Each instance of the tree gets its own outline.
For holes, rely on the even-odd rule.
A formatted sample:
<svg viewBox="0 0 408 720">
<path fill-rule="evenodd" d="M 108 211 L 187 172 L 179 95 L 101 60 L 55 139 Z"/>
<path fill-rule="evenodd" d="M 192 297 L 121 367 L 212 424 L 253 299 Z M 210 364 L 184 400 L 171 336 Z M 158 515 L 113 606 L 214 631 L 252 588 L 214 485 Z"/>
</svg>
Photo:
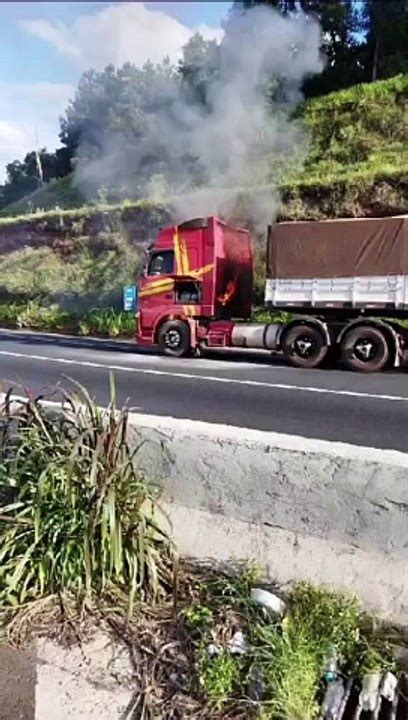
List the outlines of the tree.
<svg viewBox="0 0 408 720">
<path fill-rule="evenodd" d="M 310 95 L 325 94 L 329 92 L 348 87 L 362 81 L 364 77 L 363 65 L 360 60 L 359 21 L 359 16 L 354 0 L 301 0 L 301 5 L 303 12 L 317 19 L 321 26 L 322 32 L 322 50 L 326 59 L 326 65 L 321 75 L 313 77 L 305 83 L 305 94 Z"/>
<path fill-rule="evenodd" d="M 82 76 L 75 97 L 70 103 L 61 122 L 60 139 L 69 151 L 75 153 L 78 172 L 84 190 L 92 194 L 102 185 L 115 189 L 131 187 L 132 192 L 137 194 L 145 187 L 147 178 L 164 173 L 168 158 L 177 140 L 177 129 L 175 107 L 180 98 L 180 76 L 174 66 L 167 59 L 156 65 L 148 62 L 140 69 L 129 63 L 118 69 L 110 65 L 100 72 L 90 70 Z M 174 128 L 171 134 L 167 130 L 174 114 Z"/>
<path fill-rule="evenodd" d="M 363 27 L 366 33 L 366 37 L 364 57 L 365 75 L 367 80 L 374 80 L 408 72 L 408 0 L 363 0 L 361 18 Z"/>
<path fill-rule="evenodd" d="M 205 106 L 208 100 L 207 94 L 209 85 L 217 78 L 219 71 L 219 47 L 215 40 L 207 41 L 197 32 L 192 36 L 188 42 L 183 48 L 183 56 L 178 68 L 182 78 L 182 89 L 187 102 L 197 103 L 197 101 Z"/>
<path fill-rule="evenodd" d="M 0 200 L 0 205 L 3 206 L 16 201 L 28 194 L 38 189 L 43 182 L 48 182 L 52 179 L 58 176 L 58 172 L 59 160 L 56 153 L 48 153 L 44 147 L 40 150 L 27 153 L 23 161 L 15 160 L 6 165 L 6 180 L 1 189 Z"/>
<path fill-rule="evenodd" d="M 235 11 L 246 11 L 258 5 L 264 5 L 272 7 L 284 15 L 290 15 L 295 16 L 301 10 L 308 16 L 316 18 L 322 29 L 322 50 L 326 58 L 326 67 L 320 75 L 312 78 L 305 82 L 304 89 L 306 95 L 316 95 L 347 87 L 363 79 L 363 68 L 359 58 L 359 17 L 354 0 L 239 0 L 234 3 Z"/>
</svg>

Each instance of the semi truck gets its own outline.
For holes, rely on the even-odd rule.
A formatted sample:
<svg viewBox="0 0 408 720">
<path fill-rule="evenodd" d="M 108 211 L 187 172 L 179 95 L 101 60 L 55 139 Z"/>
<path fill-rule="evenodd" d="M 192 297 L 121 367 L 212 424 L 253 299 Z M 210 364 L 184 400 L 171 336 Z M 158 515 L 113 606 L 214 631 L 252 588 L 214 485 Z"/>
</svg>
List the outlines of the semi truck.
<svg viewBox="0 0 408 720">
<path fill-rule="evenodd" d="M 147 262 L 138 283 L 137 302 L 137 344 L 145 346 L 157 346 L 162 353 L 175 357 L 197 354 L 200 349 L 245 348 L 281 352 L 292 366 L 314 369 L 330 359 L 339 360 L 351 370 L 371 372 L 405 364 L 408 352 L 408 331 L 399 321 L 408 318 L 408 216 L 277 223 L 267 229 L 265 307 L 276 313 L 284 310 L 287 321 L 266 323 L 252 322 L 253 247 L 250 233 L 244 229 L 230 226 L 215 216 L 194 219 L 162 229 L 150 250 Z"/>
</svg>

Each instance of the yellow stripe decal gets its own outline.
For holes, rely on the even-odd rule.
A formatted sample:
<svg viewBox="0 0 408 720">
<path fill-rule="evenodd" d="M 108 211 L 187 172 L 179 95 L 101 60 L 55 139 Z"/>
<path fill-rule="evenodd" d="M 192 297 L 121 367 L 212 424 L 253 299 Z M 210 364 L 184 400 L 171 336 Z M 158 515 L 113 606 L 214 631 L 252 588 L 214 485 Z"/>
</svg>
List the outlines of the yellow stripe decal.
<svg viewBox="0 0 408 720">
<path fill-rule="evenodd" d="M 189 272 L 189 259 L 187 250 L 185 242 L 181 237 L 180 239 L 181 253 L 182 258 L 183 274 L 188 276 Z"/>
<path fill-rule="evenodd" d="M 159 288 L 170 284 L 174 284 L 174 278 L 172 277 L 165 277 L 167 278 L 163 278 L 160 282 L 155 282 L 149 283 L 146 287 L 148 288 L 146 289 L 153 288 Z"/>
<path fill-rule="evenodd" d="M 176 263 L 178 274 L 183 275 L 189 275 L 190 273 L 189 258 L 187 248 L 185 242 L 177 230 L 176 230 L 173 237 L 175 255 L 176 259 Z"/>
<path fill-rule="evenodd" d="M 194 305 L 184 305 L 183 308 L 184 313 L 187 317 L 191 317 L 195 315 L 196 313 L 196 306 Z"/>
<path fill-rule="evenodd" d="M 214 263 L 212 263 L 195 270 L 192 270 L 188 273 L 192 276 L 196 278 L 200 278 L 201 277 L 205 274 L 210 271 L 214 268 Z"/>
<path fill-rule="evenodd" d="M 141 289 L 140 296 L 146 296 L 151 295 L 158 294 L 170 291 L 174 289 L 174 280 L 168 280 L 164 283 L 158 286 L 156 285 L 150 285 L 142 290 Z"/>
<path fill-rule="evenodd" d="M 176 263 L 177 273 L 181 275 L 184 274 L 183 269 L 183 260 L 181 250 L 180 242 L 180 238 L 177 230 L 176 230 L 173 237 L 175 257 L 176 257 Z"/>
</svg>

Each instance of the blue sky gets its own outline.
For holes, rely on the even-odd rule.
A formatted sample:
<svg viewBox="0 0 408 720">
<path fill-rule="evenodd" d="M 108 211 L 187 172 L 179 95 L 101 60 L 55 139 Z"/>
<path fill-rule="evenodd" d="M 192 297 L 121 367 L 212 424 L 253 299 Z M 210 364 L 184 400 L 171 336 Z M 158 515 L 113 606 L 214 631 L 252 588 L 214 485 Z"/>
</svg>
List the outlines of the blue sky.
<svg viewBox="0 0 408 720">
<path fill-rule="evenodd" d="M 220 39 L 222 35 L 222 23 L 228 12 L 231 2 L 25 2 L 0 2 L 0 181 L 4 179 L 5 163 L 22 156 L 35 145 L 36 135 L 40 144 L 53 150 L 58 143 L 58 118 L 72 95 L 81 73 L 90 67 L 102 68 L 110 62 L 119 65 L 128 60 L 140 65 L 148 59 L 159 61 L 167 54 L 175 61 L 179 55 L 180 48 L 197 29 L 206 37 Z"/>
</svg>

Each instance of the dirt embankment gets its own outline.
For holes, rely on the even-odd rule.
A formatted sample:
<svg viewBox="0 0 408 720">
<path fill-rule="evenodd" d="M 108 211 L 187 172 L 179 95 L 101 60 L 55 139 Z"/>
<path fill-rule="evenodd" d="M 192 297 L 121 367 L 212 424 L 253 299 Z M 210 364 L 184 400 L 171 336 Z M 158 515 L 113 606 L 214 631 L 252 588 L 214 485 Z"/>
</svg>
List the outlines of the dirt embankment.
<svg viewBox="0 0 408 720">
<path fill-rule="evenodd" d="M 171 220 L 169 211 L 162 206 L 147 205 L 133 207 L 115 208 L 105 211 L 97 211 L 96 209 L 78 210 L 47 213 L 37 218 L 35 216 L 18 218 L 10 218 L 10 222 L 4 221 L 0 223 L 0 254 L 6 254 L 28 247 L 35 248 L 50 247 L 67 255 L 74 249 L 75 240 L 79 238 L 96 238 L 102 234 L 122 232 L 132 244 L 138 245 L 154 238 L 159 227 L 168 224 Z"/>
</svg>

